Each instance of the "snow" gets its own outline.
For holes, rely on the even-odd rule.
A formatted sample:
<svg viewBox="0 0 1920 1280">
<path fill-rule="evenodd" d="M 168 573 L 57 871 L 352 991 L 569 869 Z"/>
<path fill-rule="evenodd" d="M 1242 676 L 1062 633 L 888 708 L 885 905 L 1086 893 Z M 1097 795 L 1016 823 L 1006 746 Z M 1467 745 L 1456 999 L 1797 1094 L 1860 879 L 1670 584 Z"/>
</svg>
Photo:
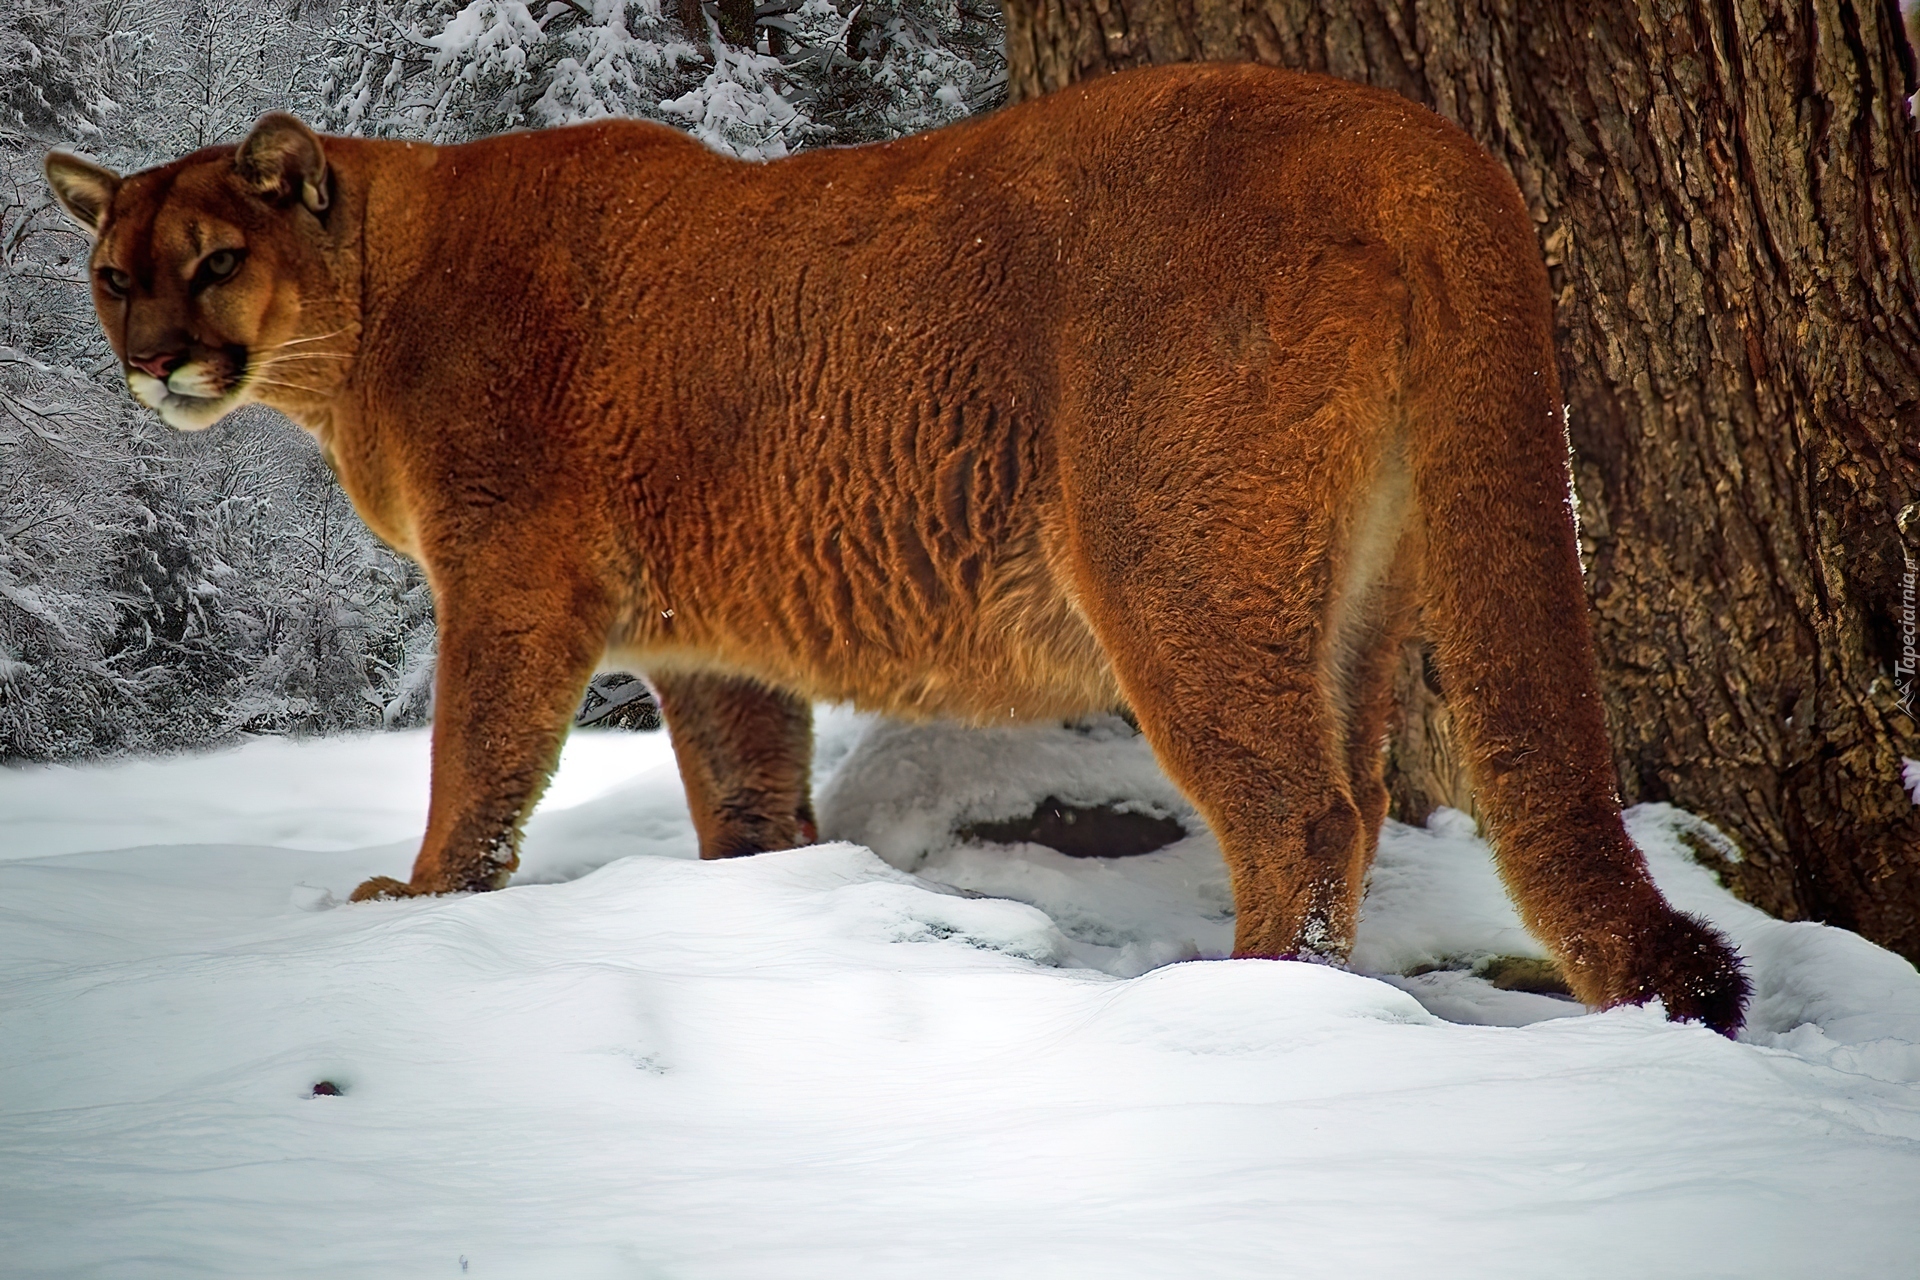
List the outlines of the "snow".
<svg viewBox="0 0 1920 1280">
<path fill-rule="evenodd" d="M 773 159 L 789 154 L 786 131 L 804 123 L 800 115 L 779 89 L 785 68 L 779 57 L 731 47 L 722 37 L 712 16 L 707 17 L 707 45 L 714 65 L 703 81 L 683 95 L 659 103 L 659 110 L 679 120 L 694 137 L 721 153 L 751 160 Z"/>
<path fill-rule="evenodd" d="M 821 847 L 722 863 L 699 863 L 665 735 L 576 734 L 508 891 L 472 897 L 340 905 L 363 876 L 404 871 L 425 810 L 426 740 L 420 732 L 302 743 L 263 739 L 216 755 L 0 773 L 0 1270 L 10 1276 L 1119 1277 L 1885 1276 L 1910 1273 L 1920 1225 L 1920 979 L 1909 964 L 1839 929 L 1775 921 L 1735 901 L 1686 853 L 1699 821 L 1659 805 L 1633 811 L 1630 825 L 1668 895 L 1727 930 L 1747 957 L 1757 994 L 1740 1043 L 1635 1008 L 1590 1015 L 1564 999 L 1496 990 L 1471 970 L 1489 957 L 1542 955 L 1515 918 L 1469 819 L 1444 812 L 1427 828 L 1387 827 L 1350 972 L 1312 964 L 1179 960 L 1220 955 L 1231 943 L 1231 906 L 1215 846 L 1123 725 L 981 731 L 902 727 L 830 710 L 819 724 Z M 1115 799 L 1185 820 L 1194 834 L 1158 853 L 1114 861 L 957 843 L 955 823 L 1013 816 L 1046 794 L 1084 803 Z"/>
</svg>

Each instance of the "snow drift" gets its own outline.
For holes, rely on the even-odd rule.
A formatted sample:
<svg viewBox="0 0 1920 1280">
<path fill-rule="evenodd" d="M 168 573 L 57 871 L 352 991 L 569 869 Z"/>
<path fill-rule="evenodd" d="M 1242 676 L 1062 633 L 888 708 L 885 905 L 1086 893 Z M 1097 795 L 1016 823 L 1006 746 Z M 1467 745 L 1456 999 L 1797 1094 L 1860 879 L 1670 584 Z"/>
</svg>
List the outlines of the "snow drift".
<svg viewBox="0 0 1920 1280">
<path fill-rule="evenodd" d="M 1232 940 L 1231 901 L 1212 841 L 1123 725 L 969 732 L 827 714 L 821 723 L 820 810 L 833 844 L 732 862 L 699 864 L 665 737 L 576 734 L 508 892 L 461 898 L 339 906 L 362 876 L 405 870 L 425 807 L 426 739 L 418 733 L 301 744 L 265 740 L 213 756 L 0 774 L 0 1257 L 20 1276 L 1117 1277 L 1887 1276 L 1909 1270 L 1920 1235 L 1920 982 L 1909 964 L 1841 930 L 1775 921 L 1734 901 L 1685 851 L 1698 820 L 1659 806 L 1634 811 L 1630 825 L 1669 897 L 1724 929 L 1746 955 L 1757 994 L 1740 1044 L 1637 1008 L 1593 1015 L 1560 998 L 1497 989 L 1474 972 L 1491 958 L 1541 955 L 1503 898 L 1485 848 L 1461 814 L 1385 831 L 1351 971 L 1274 962 L 1172 963 L 1222 954 Z M 1117 800 L 1183 819 L 1192 835 L 1157 853 L 1111 861 L 958 842 L 956 825 L 1014 815 L 1046 795 L 1087 803 Z"/>
</svg>

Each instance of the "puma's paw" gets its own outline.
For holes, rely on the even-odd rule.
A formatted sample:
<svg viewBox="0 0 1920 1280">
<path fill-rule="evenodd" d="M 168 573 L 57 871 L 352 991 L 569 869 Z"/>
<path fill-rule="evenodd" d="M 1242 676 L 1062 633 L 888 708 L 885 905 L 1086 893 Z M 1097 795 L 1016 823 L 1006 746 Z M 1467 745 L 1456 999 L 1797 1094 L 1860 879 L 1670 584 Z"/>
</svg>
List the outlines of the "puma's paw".
<svg viewBox="0 0 1920 1280">
<path fill-rule="evenodd" d="M 420 892 L 407 883 L 383 875 L 366 880 L 351 893 L 349 901 L 354 902 L 395 899 L 420 896 Z"/>
<path fill-rule="evenodd" d="M 1637 1004 L 1660 998 L 1671 1021 L 1698 1021 L 1732 1038 L 1742 1025 L 1749 987 L 1739 956 L 1721 934 L 1693 916 L 1672 912 L 1664 919 L 1650 923 L 1634 938 L 1638 972 L 1608 986 L 1606 1005 Z"/>
</svg>

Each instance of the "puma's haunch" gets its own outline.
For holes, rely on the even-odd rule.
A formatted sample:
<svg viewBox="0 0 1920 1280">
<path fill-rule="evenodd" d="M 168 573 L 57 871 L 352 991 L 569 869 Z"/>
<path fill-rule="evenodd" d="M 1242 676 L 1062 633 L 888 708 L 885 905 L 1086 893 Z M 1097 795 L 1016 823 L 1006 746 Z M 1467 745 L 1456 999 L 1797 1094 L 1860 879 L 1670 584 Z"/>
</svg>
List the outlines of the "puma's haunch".
<svg viewBox="0 0 1920 1280">
<path fill-rule="evenodd" d="M 317 136 L 289 116 L 267 116 L 246 140 L 124 178 L 67 155 L 49 157 L 49 177 L 68 209 L 95 234 L 94 297 L 133 394 L 180 428 L 200 428 L 248 400 L 278 407 L 316 436 L 367 523 L 431 576 L 440 626 L 431 817 L 410 881 L 370 881 L 356 897 L 499 888 L 589 674 L 609 656 L 656 681 L 705 856 L 783 849 L 815 839 L 807 785 L 812 700 L 999 724 L 1130 706 L 1155 752 L 1219 837 L 1237 903 L 1236 955 L 1343 957 L 1387 800 L 1380 773 L 1394 659 L 1420 601 L 1508 889 L 1581 998 L 1594 1006 L 1662 999 L 1670 1015 L 1737 1027 L 1746 984 L 1721 938 L 1664 902 L 1622 826 L 1585 618 L 1546 278 L 1527 214 L 1510 178 L 1457 129 L 1396 96 L 1324 78 L 1217 63 L 1125 73 L 935 133 L 758 165 L 729 160 L 654 124 L 610 122 L 445 147 Z"/>
</svg>

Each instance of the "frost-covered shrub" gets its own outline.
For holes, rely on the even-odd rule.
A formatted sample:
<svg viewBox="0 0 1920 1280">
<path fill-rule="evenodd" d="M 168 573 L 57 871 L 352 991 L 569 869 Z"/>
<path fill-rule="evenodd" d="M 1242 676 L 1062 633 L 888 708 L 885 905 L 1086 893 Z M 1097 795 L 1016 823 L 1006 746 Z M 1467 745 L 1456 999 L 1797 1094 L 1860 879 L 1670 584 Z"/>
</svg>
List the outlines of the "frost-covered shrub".
<svg viewBox="0 0 1920 1280">
<path fill-rule="evenodd" d="M 718 37 L 717 24 L 709 27 L 710 71 L 696 87 L 680 97 L 659 103 L 660 113 L 714 148 L 747 159 L 772 159 L 786 154 L 819 129 L 788 100 L 786 68 L 778 57 L 748 49 L 733 49 Z"/>
<path fill-rule="evenodd" d="M 353 513 L 310 442 L 273 414 L 257 411 L 215 428 L 208 438 L 180 438 L 126 402 L 123 393 L 0 349 L 0 434 L 0 759 L 65 759 L 110 751 L 166 749 L 214 741 L 232 732 L 319 732 L 419 722 L 426 713 L 434 640 L 429 592 L 418 568 L 380 545 Z"/>
<path fill-rule="evenodd" d="M 700 79 L 699 53 L 657 6 L 640 0 L 599 0 L 541 5 L 540 17 L 522 0 L 406 0 L 396 5 L 369 3 L 345 13 L 335 34 L 322 94 L 322 123 L 336 131 L 452 142 L 518 127 L 541 127 L 613 116 L 658 116 L 662 99 L 683 93 Z"/>
<path fill-rule="evenodd" d="M 1006 76 L 1002 53 L 1003 33 L 998 5 L 913 0 L 894 4 L 848 6 L 847 34 L 840 46 L 828 46 L 826 53 L 847 59 L 817 86 L 816 115 L 833 126 L 837 142 L 866 141 L 934 128 L 1000 105 L 1005 99 Z M 808 0 L 801 13 L 830 7 L 826 0 Z"/>
<path fill-rule="evenodd" d="M 809 145 L 866 141 L 948 123 L 1001 101 L 1005 80 L 998 10 L 941 0 L 889 0 L 861 5 L 845 0 L 772 0 L 757 7 L 754 39 L 733 44 L 722 38 L 715 8 L 686 4 L 669 13 L 655 0 L 402 0 L 396 5 L 369 0 L 340 17 L 322 88 L 322 123 L 335 131 L 451 142 L 517 127 L 543 127 L 616 116 L 654 119 L 687 130 L 716 148 L 749 158 L 772 158 Z"/>
<path fill-rule="evenodd" d="M 57 3 L 52 0 L 17 0 L 0 10 L 0 125 L 26 132 L 62 132 L 81 135 L 93 133 L 101 105 L 96 99 L 96 56 L 90 38 L 95 31 L 84 6 Z"/>
<path fill-rule="evenodd" d="M 419 722 L 428 708 L 422 676 L 430 676 L 434 647 L 430 592 L 419 568 L 380 545 L 361 521 L 317 454 L 280 424 L 261 430 L 285 441 L 250 472 L 246 507 L 228 498 L 221 505 L 241 513 L 229 528 L 232 558 L 246 563 L 231 576 L 237 586 L 266 585 L 229 601 L 230 647 L 254 656 L 245 678 L 232 683 L 221 705 L 225 731 L 316 733 L 351 727 L 371 728 Z"/>
</svg>

